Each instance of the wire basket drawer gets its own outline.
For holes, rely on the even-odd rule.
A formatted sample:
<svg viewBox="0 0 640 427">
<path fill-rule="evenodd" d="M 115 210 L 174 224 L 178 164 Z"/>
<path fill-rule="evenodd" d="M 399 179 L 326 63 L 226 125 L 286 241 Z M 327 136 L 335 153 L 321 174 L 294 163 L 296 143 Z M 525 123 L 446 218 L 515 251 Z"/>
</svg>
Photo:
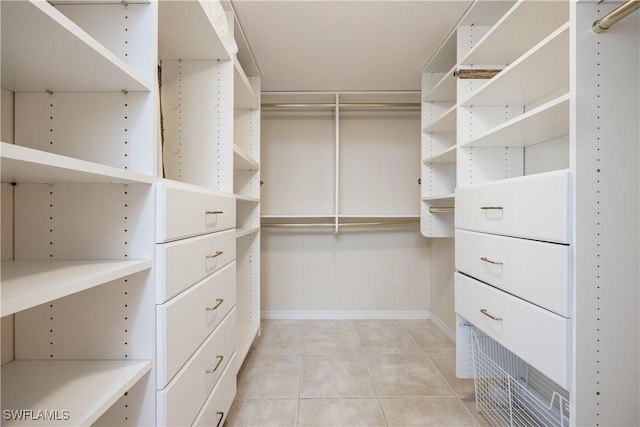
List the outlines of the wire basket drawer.
<svg viewBox="0 0 640 427">
<path fill-rule="evenodd" d="M 491 338 L 472 328 L 475 387 L 477 408 L 493 426 L 569 426 L 569 412 L 568 393 L 545 377 L 514 354 Z"/>
</svg>

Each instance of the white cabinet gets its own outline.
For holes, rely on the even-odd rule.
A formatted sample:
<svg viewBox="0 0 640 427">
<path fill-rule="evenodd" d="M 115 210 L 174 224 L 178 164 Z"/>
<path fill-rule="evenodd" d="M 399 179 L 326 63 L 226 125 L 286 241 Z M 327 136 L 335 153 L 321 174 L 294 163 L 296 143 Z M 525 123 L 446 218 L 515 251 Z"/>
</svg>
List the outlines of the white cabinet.
<svg viewBox="0 0 640 427">
<path fill-rule="evenodd" d="M 637 14 L 628 16 L 600 35 L 592 30 L 592 24 L 615 9 L 619 4 L 603 2 L 544 2 L 517 1 L 501 3 L 506 7 L 490 20 L 492 4 L 475 4 L 448 41 L 423 72 L 423 195 L 422 228 L 424 236 L 443 237 L 455 235 L 455 308 L 458 315 L 458 375 L 472 375 L 471 346 L 480 342 L 469 333 L 472 326 L 483 342 L 488 337 L 542 376 L 527 384 L 532 392 L 548 389 L 558 392 L 568 403 L 554 406 L 557 418 L 573 425 L 638 425 L 637 401 L 638 397 L 637 377 L 640 348 L 638 341 L 638 167 L 638 57 L 640 50 Z M 455 198 L 455 224 L 437 206 L 452 205 Z M 483 387 L 481 397 L 501 398 L 500 392 Z M 454 91 L 449 76 L 453 69 L 459 72 Z M 455 57 L 444 53 L 455 44 Z M 455 121 L 448 116 L 455 110 Z"/>
<path fill-rule="evenodd" d="M 2 295 L 0 302 L 3 319 L 2 409 L 60 409 L 61 425 L 162 425 L 165 419 L 175 420 L 176 390 L 182 390 L 171 379 L 193 377 L 182 370 L 185 364 L 213 366 L 219 353 L 225 361 L 206 379 L 210 383 L 187 418 L 191 424 L 216 387 L 225 391 L 215 402 L 229 406 L 234 397 L 237 320 L 250 300 L 254 318 L 259 309 L 259 262 L 256 214 L 237 214 L 234 175 L 235 145 L 247 151 L 241 170 L 253 169 L 259 159 L 259 77 L 246 77 L 232 47 L 233 23 L 226 30 L 213 25 L 222 16 L 233 19 L 220 2 L 200 1 L 123 2 L 30 1 L 2 2 L 2 139 L 0 146 L 2 189 Z M 245 242 L 255 240 L 250 253 L 252 284 L 236 290 L 236 221 L 241 218 Z M 251 207 L 259 200 L 259 174 L 246 182 L 257 190 L 238 190 Z M 248 120 L 249 145 L 234 139 Z M 169 382 L 174 393 L 158 401 Z M 181 329 L 183 319 L 193 322 L 186 334 Z M 224 388 L 218 384 L 222 370 L 227 373 Z M 192 318 L 204 312 L 205 326 Z M 2 420 L 8 425 L 22 424 L 16 420 Z M 245 354 L 252 340 L 243 343 Z"/>
<path fill-rule="evenodd" d="M 59 414 L 63 424 L 138 425 L 155 423 L 154 404 L 154 303 L 153 246 L 155 223 L 153 185 L 156 175 L 154 96 L 155 51 L 154 4 L 59 4 L 40 1 L 2 2 L 2 94 L 13 99 L 12 112 L 12 129 L 3 131 L 3 135 L 12 135 L 0 145 L 1 171 L 4 190 L 12 192 L 14 197 L 4 198 L 3 215 L 9 209 L 15 212 L 11 230 L 3 229 L 3 245 L 11 232 L 13 257 L 2 254 L 2 316 L 13 316 L 13 337 L 3 336 L 3 341 L 12 340 L 15 344 L 12 360 L 2 366 L 2 410 L 35 408 L 68 410 L 68 414 Z M 10 419 L 5 425 L 21 424 L 17 419 Z"/>
</svg>

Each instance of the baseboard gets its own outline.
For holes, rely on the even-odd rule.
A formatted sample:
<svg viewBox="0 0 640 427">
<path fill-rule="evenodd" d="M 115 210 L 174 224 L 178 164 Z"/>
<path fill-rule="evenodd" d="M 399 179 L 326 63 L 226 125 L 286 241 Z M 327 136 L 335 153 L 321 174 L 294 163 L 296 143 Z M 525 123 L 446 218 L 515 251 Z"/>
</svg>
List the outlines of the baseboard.
<svg viewBox="0 0 640 427">
<path fill-rule="evenodd" d="M 261 311 L 261 319 L 302 319 L 306 320 L 331 319 L 383 319 L 406 320 L 429 319 L 431 314 L 426 310 L 422 311 L 419 310 L 415 311 Z"/>
<path fill-rule="evenodd" d="M 448 338 L 454 343 L 456 342 L 456 331 L 451 329 L 451 328 L 444 323 L 441 319 L 436 316 L 432 314 L 430 316 L 430 321 Z"/>
</svg>

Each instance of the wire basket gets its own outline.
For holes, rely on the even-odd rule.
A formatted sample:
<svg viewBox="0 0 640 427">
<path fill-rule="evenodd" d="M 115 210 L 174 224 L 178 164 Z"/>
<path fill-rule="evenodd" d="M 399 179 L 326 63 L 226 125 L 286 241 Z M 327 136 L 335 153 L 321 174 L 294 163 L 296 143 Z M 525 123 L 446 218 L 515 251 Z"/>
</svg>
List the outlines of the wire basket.
<svg viewBox="0 0 640 427">
<path fill-rule="evenodd" d="M 472 327 L 475 388 L 477 408 L 493 426 L 569 426 L 569 412 L 568 393 L 490 337 L 482 335 Z"/>
</svg>

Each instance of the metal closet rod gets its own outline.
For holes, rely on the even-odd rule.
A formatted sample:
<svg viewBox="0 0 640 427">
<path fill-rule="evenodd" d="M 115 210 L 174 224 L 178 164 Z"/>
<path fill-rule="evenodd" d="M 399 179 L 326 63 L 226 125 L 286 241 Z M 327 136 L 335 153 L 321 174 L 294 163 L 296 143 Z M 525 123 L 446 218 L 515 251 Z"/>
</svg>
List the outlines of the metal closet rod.
<svg viewBox="0 0 640 427">
<path fill-rule="evenodd" d="M 391 225 L 410 224 L 419 222 L 419 219 L 408 219 L 406 220 L 380 221 L 354 222 L 338 223 L 337 227 L 347 227 L 370 226 Z M 333 228 L 337 225 L 334 223 L 261 223 L 261 227 L 272 227 L 295 228 L 314 228 L 329 227 Z"/>
<path fill-rule="evenodd" d="M 336 107 L 340 109 L 393 109 L 414 110 L 418 110 L 422 107 L 420 103 L 336 103 L 265 103 L 261 104 L 261 109 L 301 109 L 305 108 L 316 109 L 335 109 Z"/>
<path fill-rule="evenodd" d="M 451 213 L 455 212 L 455 208 L 453 207 L 430 207 L 429 210 L 430 213 Z"/>
<path fill-rule="evenodd" d="M 593 31 L 599 34 L 605 31 L 613 25 L 639 8 L 640 8 L 640 0 L 629 0 L 602 18 L 594 22 L 592 26 Z"/>
</svg>

